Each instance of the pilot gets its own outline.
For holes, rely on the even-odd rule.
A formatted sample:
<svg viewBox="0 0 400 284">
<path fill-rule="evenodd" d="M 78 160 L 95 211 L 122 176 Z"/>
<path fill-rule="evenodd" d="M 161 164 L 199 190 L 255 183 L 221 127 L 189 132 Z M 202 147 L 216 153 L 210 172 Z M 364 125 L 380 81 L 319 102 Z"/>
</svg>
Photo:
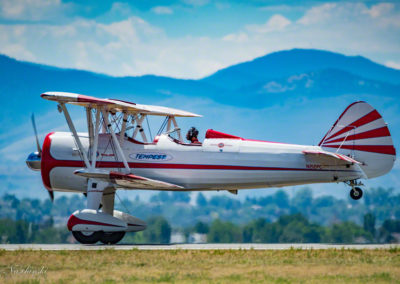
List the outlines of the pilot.
<svg viewBox="0 0 400 284">
<path fill-rule="evenodd" d="M 201 143 L 198 139 L 197 137 L 199 132 L 195 127 L 191 127 L 188 131 L 186 135 L 186 139 L 190 141 L 192 145 L 193 144 L 201 144 Z"/>
</svg>

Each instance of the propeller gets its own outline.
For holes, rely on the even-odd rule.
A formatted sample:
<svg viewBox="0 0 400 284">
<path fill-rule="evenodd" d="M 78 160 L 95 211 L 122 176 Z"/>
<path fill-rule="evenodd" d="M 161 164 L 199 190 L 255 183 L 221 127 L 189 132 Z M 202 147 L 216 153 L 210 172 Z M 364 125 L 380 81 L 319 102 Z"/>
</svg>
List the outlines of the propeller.
<svg viewBox="0 0 400 284">
<path fill-rule="evenodd" d="M 37 148 L 39 157 L 43 156 L 42 155 L 42 150 L 39 143 L 38 135 L 35 121 L 35 117 L 33 113 L 32 114 L 31 119 L 34 132 L 35 135 Z"/>
<path fill-rule="evenodd" d="M 42 150 L 39 141 L 37 129 L 36 125 L 35 118 L 34 114 L 32 112 L 31 119 L 33 128 L 35 136 L 37 149 L 37 157 L 38 157 L 40 161 L 40 159 L 42 156 Z M 49 190 L 48 191 L 49 197 L 52 203 L 53 201 L 54 203 L 54 192 Z"/>
<path fill-rule="evenodd" d="M 52 203 L 54 202 L 54 191 L 49 191 L 48 189 L 49 196 Z"/>
</svg>

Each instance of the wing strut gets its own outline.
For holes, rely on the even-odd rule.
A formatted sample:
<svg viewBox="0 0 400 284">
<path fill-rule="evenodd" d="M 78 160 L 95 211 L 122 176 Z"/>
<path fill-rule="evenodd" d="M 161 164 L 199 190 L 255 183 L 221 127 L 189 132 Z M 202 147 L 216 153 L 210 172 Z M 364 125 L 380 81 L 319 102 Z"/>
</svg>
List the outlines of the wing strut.
<svg viewBox="0 0 400 284">
<path fill-rule="evenodd" d="M 86 112 L 87 124 L 88 131 L 89 137 L 89 144 L 91 149 L 93 146 L 93 139 L 94 135 L 93 128 L 92 116 L 91 114 L 92 108 L 88 107 L 85 107 Z"/>
<path fill-rule="evenodd" d="M 142 136 L 143 142 L 147 143 L 147 139 L 146 135 L 142 126 L 143 121 L 146 116 L 145 114 L 141 114 L 140 118 L 138 115 L 136 118 L 136 123 L 137 125 L 132 136 L 132 137 L 134 140 L 138 132 L 140 132 L 141 136 Z"/>
<path fill-rule="evenodd" d="M 61 103 L 59 104 L 63 112 L 70 130 L 72 133 L 76 142 L 81 153 L 85 164 L 87 168 L 90 168 L 90 163 L 88 159 L 87 155 L 79 138 L 77 132 L 69 114 L 69 113 L 64 103 Z"/>
<path fill-rule="evenodd" d="M 92 151 L 92 163 L 91 168 L 95 168 L 96 166 L 97 152 L 98 146 L 98 142 L 100 127 L 100 110 L 98 109 L 96 109 L 96 117 L 95 126 L 94 139 Z"/>
<path fill-rule="evenodd" d="M 123 118 L 121 130 L 119 140 L 121 147 L 123 146 L 124 139 L 126 130 L 126 126 L 128 121 L 127 118 L 128 120 L 128 113 L 126 112 L 123 113 Z"/>
</svg>

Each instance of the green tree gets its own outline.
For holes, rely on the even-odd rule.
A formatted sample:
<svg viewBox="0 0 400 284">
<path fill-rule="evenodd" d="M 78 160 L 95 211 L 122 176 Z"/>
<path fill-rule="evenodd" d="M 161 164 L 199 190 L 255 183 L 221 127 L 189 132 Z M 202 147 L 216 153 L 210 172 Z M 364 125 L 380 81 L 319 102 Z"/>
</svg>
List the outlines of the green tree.
<svg viewBox="0 0 400 284">
<path fill-rule="evenodd" d="M 147 229 L 143 232 L 143 236 L 146 242 L 152 243 L 156 243 L 167 244 L 170 242 L 171 232 L 171 227 L 167 220 L 161 216 L 156 216 L 158 217 L 151 217 L 151 218 L 147 220 Z"/>
<path fill-rule="evenodd" d="M 279 238 L 279 242 L 283 242 L 306 243 L 319 243 L 321 239 L 321 235 L 323 234 L 323 229 L 318 225 L 314 224 L 310 224 L 308 220 L 302 215 L 298 213 L 298 214 L 289 215 L 280 217 L 277 223 L 282 227 L 282 232 Z"/>
<path fill-rule="evenodd" d="M 210 227 L 209 233 L 208 233 L 207 237 L 207 241 L 213 243 L 229 243 L 242 242 L 242 233 L 239 227 L 230 222 L 224 222 L 217 219 L 217 220 L 213 221 Z"/>
<path fill-rule="evenodd" d="M 400 220 L 385 220 L 381 227 L 379 231 L 379 241 L 384 242 L 391 243 L 396 241 L 392 234 L 395 233 L 400 233 Z"/>
<path fill-rule="evenodd" d="M 372 213 L 368 213 L 364 215 L 363 222 L 363 226 L 365 231 L 371 233 L 371 234 L 374 238 L 376 232 L 375 225 L 376 218 L 375 217 Z"/>
<path fill-rule="evenodd" d="M 274 203 L 280 208 L 288 208 L 289 206 L 289 197 L 287 193 L 282 190 L 279 190 L 274 194 L 273 199 Z"/>
<path fill-rule="evenodd" d="M 363 228 L 352 222 L 343 222 L 338 224 L 334 224 L 331 228 L 330 231 L 330 242 L 337 243 L 354 243 L 356 239 L 356 238 L 361 237 L 371 240 L 372 238 L 371 234 L 363 230 Z"/>
<path fill-rule="evenodd" d="M 199 223 L 198 221 L 194 227 L 194 231 L 197 233 L 202 234 L 207 234 L 209 232 L 209 228 L 208 224 L 204 223 L 199 221 Z"/>
<path fill-rule="evenodd" d="M 311 189 L 306 188 L 301 190 L 296 193 L 292 200 L 292 204 L 295 210 L 296 211 L 301 212 L 304 216 L 309 216 L 309 212 L 312 205 L 313 198 Z"/>
</svg>

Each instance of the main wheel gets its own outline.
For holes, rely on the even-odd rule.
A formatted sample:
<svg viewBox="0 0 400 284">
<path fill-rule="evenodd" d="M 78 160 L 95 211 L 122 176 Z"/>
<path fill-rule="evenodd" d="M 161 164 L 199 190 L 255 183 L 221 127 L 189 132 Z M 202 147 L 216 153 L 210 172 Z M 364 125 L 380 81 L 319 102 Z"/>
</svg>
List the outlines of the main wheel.
<svg viewBox="0 0 400 284">
<path fill-rule="evenodd" d="M 124 237 L 125 233 L 126 232 L 120 231 L 122 232 L 104 232 L 100 238 L 100 241 L 104 244 L 115 244 L 119 242 Z"/>
<path fill-rule="evenodd" d="M 99 231 L 97 232 L 90 232 L 76 231 L 72 231 L 72 233 L 74 237 L 79 243 L 84 244 L 94 244 L 99 241 L 103 233 Z"/>
<path fill-rule="evenodd" d="M 358 200 L 363 197 L 363 192 L 361 188 L 357 187 L 353 188 L 350 192 L 350 195 L 353 200 Z"/>
</svg>

